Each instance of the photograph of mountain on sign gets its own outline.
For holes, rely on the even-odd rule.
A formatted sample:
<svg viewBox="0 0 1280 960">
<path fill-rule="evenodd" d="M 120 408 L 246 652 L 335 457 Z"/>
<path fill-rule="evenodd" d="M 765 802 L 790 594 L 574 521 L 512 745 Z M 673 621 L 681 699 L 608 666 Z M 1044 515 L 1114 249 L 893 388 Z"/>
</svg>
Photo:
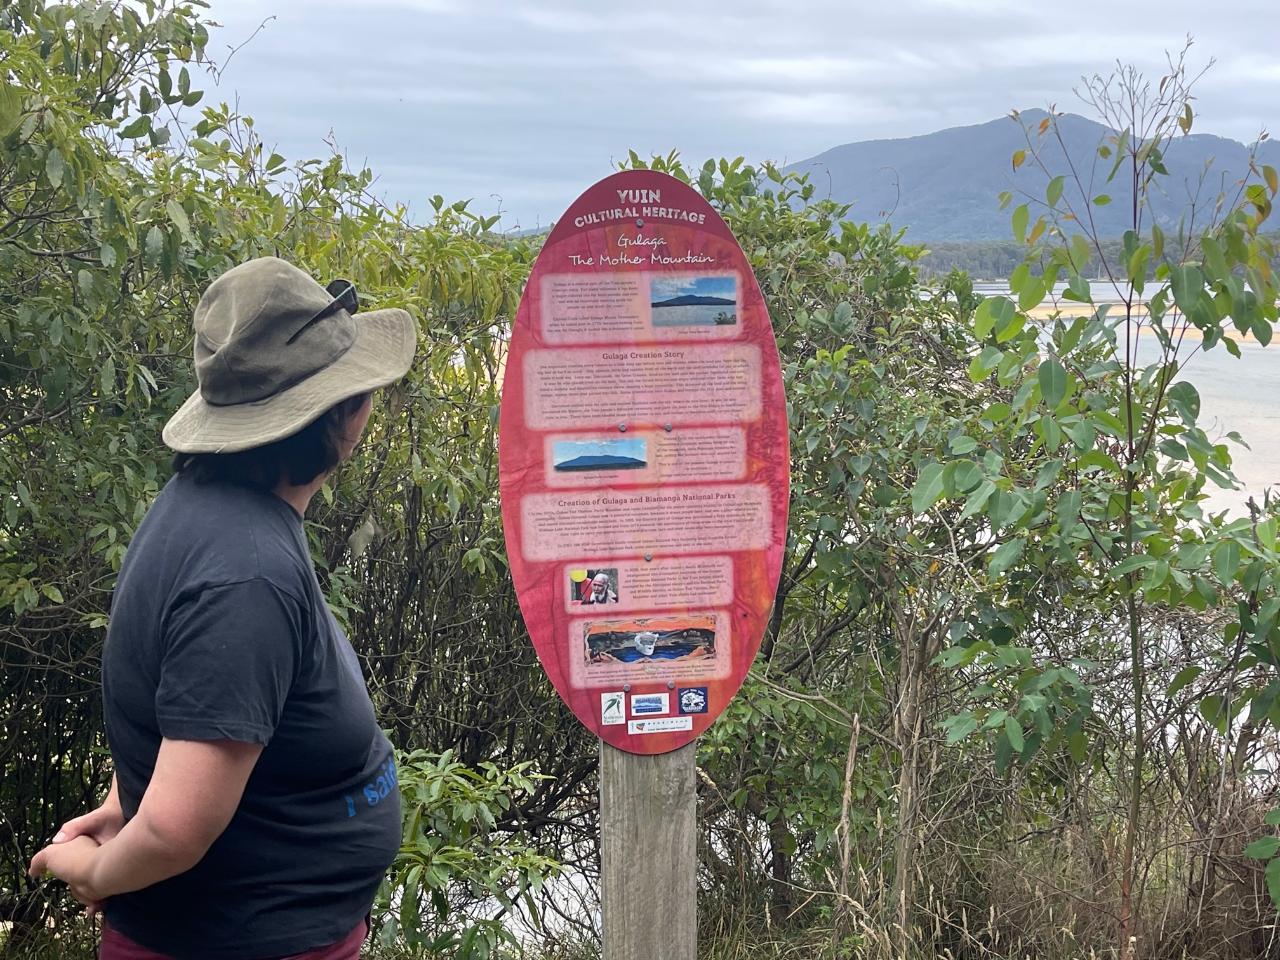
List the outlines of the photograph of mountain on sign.
<svg viewBox="0 0 1280 960">
<path fill-rule="evenodd" d="M 650 281 L 650 300 L 653 326 L 658 327 L 697 326 L 726 326 L 737 324 L 737 277 L 729 276 L 655 277 Z"/>
</svg>

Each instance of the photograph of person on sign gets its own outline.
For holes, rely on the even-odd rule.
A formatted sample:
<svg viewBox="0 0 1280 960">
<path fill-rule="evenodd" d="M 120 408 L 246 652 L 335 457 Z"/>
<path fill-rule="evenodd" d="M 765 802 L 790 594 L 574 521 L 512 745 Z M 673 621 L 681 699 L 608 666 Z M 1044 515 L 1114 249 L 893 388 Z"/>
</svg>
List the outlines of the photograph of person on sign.
<svg viewBox="0 0 1280 960">
<path fill-rule="evenodd" d="M 691 615 L 588 622 L 584 626 L 584 657 L 589 666 L 623 663 L 632 664 L 660 661 L 706 661 L 714 659 L 716 652 L 716 621 L 712 615 Z"/>
<path fill-rule="evenodd" d="M 616 568 L 575 570 L 570 572 L 570 592 L 574 603 L 585 605 L 617 603 L 619 598 L 617 590 L 618 572 Z"/>
</svg>

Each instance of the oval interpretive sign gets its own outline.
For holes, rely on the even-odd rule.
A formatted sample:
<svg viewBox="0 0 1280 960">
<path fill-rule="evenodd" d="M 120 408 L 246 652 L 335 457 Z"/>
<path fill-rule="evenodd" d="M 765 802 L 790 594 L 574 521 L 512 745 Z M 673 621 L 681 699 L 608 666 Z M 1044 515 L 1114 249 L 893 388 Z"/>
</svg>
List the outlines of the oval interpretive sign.
<svg viewBox="0 0 1280 960">
<path fill-rule="evenodd" d="M 695 190 L 668 175 L 627 170 L 588 188 L 553 228 L 529 278 L 517 315 L 505 371 L 500 424 L 501 508 L 513 579 L 527 628 L 550 680 L 581 722 L 609 744 L 631 753 L 662 754 L 687 743 L 707 728 L 738 690 L 755 656 L 774 600 L 786 540 L 789 473 L 788 435 L 781 369 L 766 305 L 746 258 L 723 220 Z"/>
</svg>

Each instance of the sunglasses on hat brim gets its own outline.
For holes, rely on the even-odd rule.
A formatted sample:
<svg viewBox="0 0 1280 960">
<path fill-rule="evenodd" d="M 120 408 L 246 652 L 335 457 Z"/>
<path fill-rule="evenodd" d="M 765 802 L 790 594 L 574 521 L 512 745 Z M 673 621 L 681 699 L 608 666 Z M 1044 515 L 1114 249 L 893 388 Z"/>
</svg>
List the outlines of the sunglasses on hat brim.
<svg viewBox="0 0 1280 960">
<path fill-rule="evenodd" d="M 343 279 L 336 279 L 326 285 L 326 290 L 334 299 L 314 315 L 287 339 L 286 344 L 291 344 L 306 330 L 319 321 L 335 313 L 341 309 L 353 315 L 359 311 L 359 303 L 356 289 L 351 281 Z"/>
</svg>

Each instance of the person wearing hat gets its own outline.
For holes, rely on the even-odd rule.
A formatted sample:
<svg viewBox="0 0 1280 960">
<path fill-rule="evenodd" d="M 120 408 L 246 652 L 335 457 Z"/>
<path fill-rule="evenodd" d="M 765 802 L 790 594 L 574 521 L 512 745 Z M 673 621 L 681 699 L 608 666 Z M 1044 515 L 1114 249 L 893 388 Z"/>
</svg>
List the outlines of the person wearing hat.
<svg viewBox="0 0 1280 960">
<path fill-rule="evenodd" d="M 175 451 L 175 473 L 140 523 L 119 572 L 103 656 L 104 716 L 115 776 L 104 805 L 68 823 L 31 862 L 32 875 L 50 873 L 67 882 L 79 900 L 104 913 L 103 960 L 250 960 L 296 956 L 340 960 L 357 957 L 375 892 L 401 844 L 401 820 L 393 751 L 379 727 L 354 651 L 324 600 L 308 550 L 302 515 L 331 470 L 352 454 L 369 416 L 371 392 L 404 376 L 415 353 L 416 329 L 410 314 L 397 308 L 360 313 L 353 285 L 340 281 L 327 289 L 286 261 L 265 256 L 232 268 L 207 287 L 194 316 L 197 390 L 165 425 L 163 441 Z"/>
</svg>

